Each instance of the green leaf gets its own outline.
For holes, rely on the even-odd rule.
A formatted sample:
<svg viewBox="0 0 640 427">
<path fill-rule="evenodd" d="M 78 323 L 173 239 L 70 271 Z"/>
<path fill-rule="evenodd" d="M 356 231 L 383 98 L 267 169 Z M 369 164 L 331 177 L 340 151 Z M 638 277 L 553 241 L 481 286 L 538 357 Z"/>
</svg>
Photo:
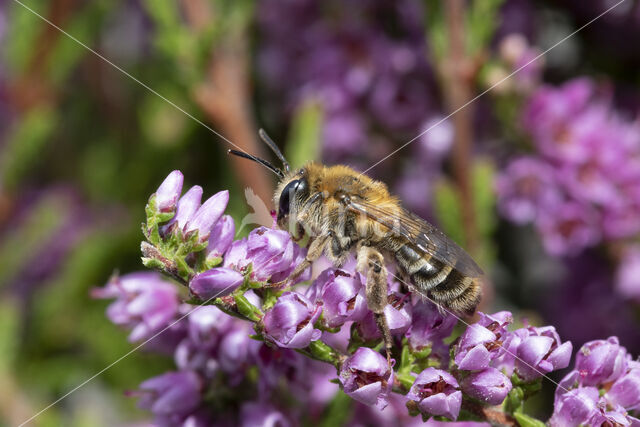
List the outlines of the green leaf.
<svg viewBox="0 0 640 427">
<path fill-rule="evenodd" d="M 436 183 L 434 190 L 434 205 L 435 214 L 441 229 L 446 234 L 459 244 L 464 247 L 465 243 L 460 204 L 458 193 L 450 180 L 442 179 Z"/>
<path fill-rule="evenodd" d="M 0 163 L 3 185 L 8 188 L 13 188 L 26 174 L 35 169 L 38 162 L 43 160 L 42 155 L 43 147 L 50 141 L 52 132 L 55 128 L 57 116 L 55 111 L 47 107 L 41 107 L 32 110 L 22 117 L 17 127 L 7 140 Z"/>
<path fill-rule="evenodd" d="M 262 313 L 260 311 L 257 307 L 253 306 L 249 300 L 241 294 L 235 294 L 234 299 L 240 313 L 247 318 L 255 322 L 259 321 Z"/>
<path fill-rule="evenodd" d="M 514 416 L 521 427 L 545 427 L 546 425 L 542 421 L 538 420 L 520 412 L 515 412 Z"/>
<path fill-rule="evenodd" d="M 336 355 L 332 348 L 323 342 L 319 340 L 313 341 L 309 344 L 309 348 L 312 354 L 316 359 L 330 363 L 334 364 L 337 363 Z"/>
<path fill-rule="evenodd" d="M 307 99 L 303 104 L 299 106 L 293 119 L 286 146 L 286 157 L 292 168 L 297 168 L 309 161 L 318 160 L 320 155 L 320 137 L 323 121 L 323 111 L 319 103 L 313 99 Z"/>
<path fill-rule="evenodd" d="M 490 265 L 495 255 L 495 248 L 493 244 L 493 234 L 497 225 L 495 211 L 496 199 L 494 190 L 495 168 L 492 162 L 488 159 L 480 159 L 475 161 L 473 166 L 471 184 L 473 198 L 476 227 L 480 245 L 478 253 L 480 263 L 484 265 Z"/>
</svg>

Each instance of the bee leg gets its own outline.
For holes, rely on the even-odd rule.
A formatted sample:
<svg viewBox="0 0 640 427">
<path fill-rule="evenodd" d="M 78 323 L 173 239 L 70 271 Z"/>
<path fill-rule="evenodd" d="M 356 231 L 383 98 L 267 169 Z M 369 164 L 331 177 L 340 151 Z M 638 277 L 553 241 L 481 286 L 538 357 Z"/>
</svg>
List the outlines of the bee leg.
<svg viewBox="0 0 640 427">
<path fill-rule="evenodd" d="M 268 284 L 264 287 L 275 288 L 284 287 L 288 282 L 291 283 L 296 279 L 316 260 L 321 256 L 327 243 L 329 242 L 330 234 L 326 235 L 320 236 L 311 241 L 305 258 L 293 271 L 287 278 L 280 282 Z"/>
<path fill-rule="evenodd" d="M 388 302 L 387 295 L 388 291 L 387 276 L 387 270 L 384 264 L 384 259 L 381 253 L 370 246 L 360 245 L 357 252 L 357 270 L 362 274 L 366 276 L 366 294 L 367 306 L 374 314 L 375 320 L 384 340 L 387 360 L 391 370 L 391 351 L 393 342 L 384 311 Z"/>
</svg>

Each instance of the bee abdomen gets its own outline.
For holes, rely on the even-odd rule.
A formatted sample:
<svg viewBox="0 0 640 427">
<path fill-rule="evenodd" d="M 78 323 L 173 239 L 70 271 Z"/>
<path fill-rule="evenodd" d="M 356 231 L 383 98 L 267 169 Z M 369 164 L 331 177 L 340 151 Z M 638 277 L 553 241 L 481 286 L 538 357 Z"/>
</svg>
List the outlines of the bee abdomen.
<svg viewBox="0 0 640 427">
<path fill-rule="evenodd" d="M 399 265 L 410 278 L 417 289 L 422 292 L 426 292 L 434 288 L 444 281 L 452 270 L 451 266 L 442 263 L 413 249 L 410 245 L 405 244 L 395 252 L 395 257 Z"/>
<path fill-rule="evenodd" d="M 463 275 L 454 269 L 445 282 L 442 283 L 431 291 L 431 296 L 436 303 L 441 304 L 456 314 L 464 314 L 471 315 L 475 310 L 481 298 L 481 285 L 478 278 L 473 278 Z"/>
</svg>

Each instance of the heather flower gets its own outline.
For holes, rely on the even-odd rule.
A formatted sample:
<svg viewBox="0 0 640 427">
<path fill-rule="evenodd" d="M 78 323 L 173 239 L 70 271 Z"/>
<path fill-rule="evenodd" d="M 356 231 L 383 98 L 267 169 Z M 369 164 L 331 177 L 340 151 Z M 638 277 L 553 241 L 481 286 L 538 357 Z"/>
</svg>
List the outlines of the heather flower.
<svg viewBox="0 0 640 427">
<path fill-rule="evenodd" d="M 580 387 L 556 395 L 553 414 L 549 421 L 549 425 L 553 427 L 558 427 L 584 425 L 589 425 L 590 420 L 597 414 L 598 390 L 594 387 Z"/>
<path fill-rule="evenodd" d="M 406 335 L 411 348 L 417 350 L 450 336 L 458 320 L 452 315 L 443 313 L 437 309 L 433 303 L 426 301 L 419 301 L 412 307 L 412 324 Z"/>
<path fill-rule="evenodd" d="M 601 234 L 597 226 L 597 213 L 588 207 L 574 202 L 566 202 L 555 209 L 542 211 L 539 219 L 538 226 L 542 235 L 545 248 L 550 254 L 561 255 L 568 255 L 575 254 L 600 242 Z"/>
<path fill-rule="evenodd" d="M 496 190 L 499 196 L 499 207 L 503 215 L 517 224 L 524 224 L 537 219 L 544 208 L 548 206 L 554 206 L 562 201 L 562 196 L 557 188 L 554 171 L 548 163 L 532 157 L 521 157 L 510 162 L 506 168 L 498 177 L 496 183 Z"/>
<path fill-rule="evenodd" d="M 307 296 L 313 301 L 321 301 L 323 306 L 323 318 L 329 328 L 334 328 L 340 326 L 347 321 L 354 320 L 358 320 L 364 315 L 366 308 L 365 298 L 363 294 L 363 287 L 358 274 L 352 275 L 342 270 L 336 269 L 327 269 L 319 275 L 307 292 Z"/>
<path fill-rule="evenodd" d="M 188 221 L 190 220 L 201 205 L 201 199 L 203 192 L 202 188 L 196 185 L 192 187 L 178 200 L 176 212 L 175 216 L 164 226 L 164 229 L 169 229 L 175 223 L 178 229 L 183 230 Z"/>
<path fill-rule="evenodd" d="M 401 295 L 392 292 L 388 296 L 388 303 L 384 308 L 384 314 L 386 318 L 387 324 L 392 335 L 401 335 L 407 332 L 410 326 L 412 321 L 410 297 L 409 294 Z M 358 323 L 361 336 L 366 340 L 372 340 L 382 337 L 373 312 L 367 310 L 362 320 Z"/>
<path fill-rule="evenodd" d="M 184 234 L 186 235 L 197 232 L 199 241 L 202 242 L 206 241 L 209 237 L 211 230 L 215 224 L 220 218 L 225 210 L 229 199 L 229 192 L 226 189 L 212 196 L 200 206 L 193 216 L 186 224 L 184 228 Z"/>
<path fill-rule="evenodd" d="M 242 271 L 252 263 L 251 278 L 256 281 L 266 281 L 270 279 L 274 282 L 284 280 L 301 260 L 306 252 L 293 242 L 289 233 L 283 230 L 270 229 L 265 227 L 260 227 L 253 230 L 246 239 L 233 242 L 225 255 L 224 266 Z M 305 275 L 298 280 L 304 280 Z"/>
<path fill-rule="evenodd" d="M 175 316 L 178 310 L 178 293 L 174 285 L 164 280 L 161 275 L 154 273 L 140 272 L 112 278 L 104 288 L 98 288 L 93 291 L 93 296 L 99 298 L 117 298 L 107 309 L 107 316 L 115 324 L 132 328 L 128 339 L 132 342 L 149 338 L 168 325 Z"/>
<path fill-rule="evenodd" d="M 532 380 L 549 372 L 567 367 L 570 361 L 572 352 L 572 346 L 571 342 L 561 343 L 559 336 L 552 325 L 547 327 L 535 328 L 531 327 L 526 329 L 527 336 L 523 336 L 517 348 L 517 357 L 515 363 L 516 370 L 521 377 L 526 380 Z"/>
<path fill-rule="evenodd" d="M 182 371 L 178 372 L 168 372 L 159 376 L 147 380 L 140 384 L 139 391 L 133 394 L 140 396 L 139 406 L 144 409 L 149 410 L 161 419 L 165 417 L 171 419 L 176 417 L 185 416 L 192 412 L 200 403 L 201 399 L 200 393 L 202 386 L 201 380 L 195 372 L 187 371 Z"/>
<path fill-rule="evenodd" d="M 235 225 L 232 217 L 228 215 L 223 215 L 217 222 L 212 229 L 209 238 L 207 247 L 205 252 L 207 259 L 210 259 L 223 256 L 232 243 L 235 233 Z"/>
<path fill-rule="evenodd" d="M 340 370 L 339 379 L 343 386 L 344 392 L 356 400 L 368 405 L 376 405 L 380 410 L 387 406 L 387 397 L 391 390 L 393 383 L 393 370 L 389 368 L 387 360 L 379 353 L 367 347 L 359 347 L 356 352 L 344 361 Z"/>
<path fill-rule="evenodd" d="M 289 427 L 291 424 L 282 412 L 279 411 L 267 403 L 253 402 L 248 402 L 243 404 L 240 413 L 240 425 L 243 427 Z"/>
<path fill-rule="evenodd" d="M 319 339 L 322 332 L 314 328 L 314 324 L 320 315 L 321 311 L 321 307 L 313 304 L 304 296 L 294 292 L 285 292 L 271 309 L 265 313 L 263 321 L 266 336 L 281 347 L 290 348 L 303 348 L 309 345 L 311 341 Z"/>
<path fill-rule="evenodd" d="M 626 373 L 619 377 L 613 384 L 607 392 L 605 396 L 607 401 L 613 404 L 621 406 L 628 410 L 636 409 L 640 409 L 640 362 L 634 361 L 629 361 L 629 368 Z"/>
<path fill-rule="evenodd" d="M 230 317 L 215 306 L 198 306 L 189 313 L 188 318 L 188 336 L 190 341 L 202 347 L 213 347 L 218 341 L 223 332 L 229 328 L 233 322 Z"/>
<path fill-rule="evenodd" d="M 182 172 L 175 170 L 168 175 L 158 188 L 155 194 L 155 206 L 158 212 L 173 212 L 176 208 L 176 204 L 181 193 L 184 178 Z"/>
<path fill-rule="evenodd" d="M 627 368 L 627 353 L 624 347 L 620 346 L 617 337 L 611 337 L 606 340 L 598 340 L 589 342 L 583 345 L 576 355 L 576 362 L 575 369 L 580 372 L 581 378 L 581 383 L 588 386 L 606 383 L 617 379 L 624 373 Z"/>
<path fill-rule="evenodd" d="M 244 276 L 238 272 L 232 269 L 224 267 L 217 267 L 195 275 L 189 283 L 190 291 L 202 301 L 208 301 L 218 297 L 222 297 L 230 294 L 242 285 L 244 281 Z"/>
<path fill-rule="evenodd" d="M 447 372 L 439 369 L 431 368 L 427 368 L 418 375 L 406 397 L 410 400 L 416 402 L 421 412 L 431 415 L 444 416 L 452 420 L 457 419 L 460 410 L 462 399 L 462 394 L 459 389 L 459 385 L 455 378 Z"/>
<path fill-rule="evenodd" d="M 468 395 L 491 405 L 500 405 L 512 388 L 511 381 L 501 372 L 497 369 L 490 367 L 481 371 L 472 373 L 463 379 L 461 386 L 463 391 Z"/>
<path fill-rule="evenodd" d="M 226 333 L 222 338 L 219 346 L 217 358 L 221 369 L 225 372 L 232 374 L 241 373 L 236 377 L 236 381 L 240 380 L 243 376 L 244 371 L 251 360 L 251 346 L 256 342 L 249 337 L 250 331 L 242 324 Z"/>
<path fill-rule="evenodd" d="M 477 323 L 470 325 L 461 336 L 457 345 L 454 351 L 454 360 L 459 369 L 468 370 L 480 370 L 488 367 L 490 362 L 500 354 L 499 351 L 502 345 L 507 325 L 512 322 L 512 315 L 508 312 L 504 311 L 491 315 L 486 315 L 481 312 L 481 320 Z"/>
</svg>

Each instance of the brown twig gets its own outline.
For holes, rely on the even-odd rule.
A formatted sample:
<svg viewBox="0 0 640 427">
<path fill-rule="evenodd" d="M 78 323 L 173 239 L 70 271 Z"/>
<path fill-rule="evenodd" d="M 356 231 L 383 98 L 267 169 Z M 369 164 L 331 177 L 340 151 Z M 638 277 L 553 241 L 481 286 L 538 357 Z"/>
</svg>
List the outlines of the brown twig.
<svg viewBox="0 0 640 427">
<path fill-rule="evenodd" d="M 444 85 L 444 94 L 450 111 L 456 111 L 468 102 L 472 97 L 472 88 L 475 77 L 476 69 L 474 62 L 466 53 L 465 34 L 464 0 L 448 0 L 444 2 L 446 16 L 448 39 L 448 50 L 443 62 L 442 74 Z M 471 183 L 471 179 L 473 134 L 472 120 L 474 111 L 473 106 L 469 105 L 456 112 L 452 117 L 455 135 L 452 160 L 453 172 L 459 193 L 466 244 L 472 253 L 477 250 L 478 240 Z"/>
<path fill-rule="evenodd" d="M 257 132 L 251 108 L 251 100 L 249 73 L 249 55 L 245 35 L 241 32 L 230 32 L 214 46 L 209 69 L 206 80 L 194 89 L 193 96 L 197 103 L 228 139 L 238 147 L 224 147 L 239 149 L 264 158 L 266 155 L 262 145 L 257 143 Z M 238 178 L 243 186 L 252 188 L 257 195 L 270 207 L 273 194 L 273 178 L 259 165 L 230 155 L 229 159 Z M 194 31 L 199 32 L 212 23 L 215 12 L 205 0 L 182 0 L 187 20 Z M 256 212 L 260 224 L 272 224 L 272 218 L 265 212 Z"/>
<path fill-rule="evenodd" d="M 153 259 L 158 261 L 162 264 L 163 268 L 159 268 L 158 270 L 167 274 L 177 281 L 183 285 L 188 286 L 188 281 L 185 281 L 180 275 L 178 271 L 177 265 L 172 261 L 163 256 L 157 248 L 151 244 L 147 242 L 143 241 L 141 244 L 141 251 L 144 258 Z"/>
</svg>

